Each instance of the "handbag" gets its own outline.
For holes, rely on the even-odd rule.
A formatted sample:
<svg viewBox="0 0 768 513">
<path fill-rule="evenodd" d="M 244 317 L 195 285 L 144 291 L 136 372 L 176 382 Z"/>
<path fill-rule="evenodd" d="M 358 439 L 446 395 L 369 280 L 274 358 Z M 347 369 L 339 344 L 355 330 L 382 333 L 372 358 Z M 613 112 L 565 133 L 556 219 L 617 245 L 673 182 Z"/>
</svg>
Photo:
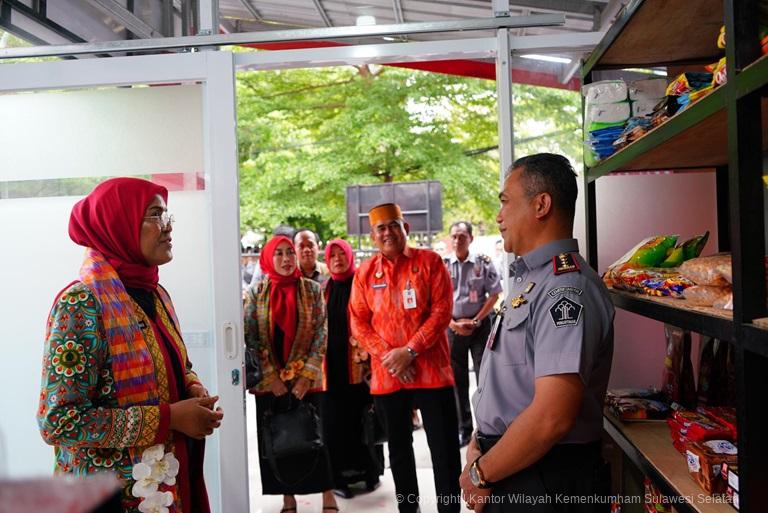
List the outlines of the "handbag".
<svg viewBox="0 0 768 513">
<path fill-rule="evenodd" d="M 245 359 L 245 378 L 246 388 L 250 389 L 258 385 L 262 378 L 262 371 L 261 366 L 257 358 L 253 354 L 250 348 L 246 348 L 244 353 Z"/>
<path fill-rule="evenodd" d="M 388 441 L 386 432 L 373 403 L 371 403 L 363 410 L 362 421 L 362 442 L 366 447 L 370 456 L 370 460 L 375 467 L 378 475 L 382 474 L 384 470 L 383 461 L 380 457 L 381 452 L 377 452 L 376 446 L 384 444 Z"/>
<path fill-rule="evenodd" d="M 325 446 L 323 442 L 320 420 L 315 408 L 312 404 L 295 399 L 293 394 L 289 393 L 274 399 L 272 406 L 265 411 L 263 415 L 262 443 L 260 445 L 264 448 L 263 457 L 268 460 L 275 479 L 285 486 L 295 486 L 315 471 Z M 306 471 L 292 482 L 284 478 L 278 464 L 278 459 L 291 456 L 306 456 L 313 459 Z M 275 407 L 282 397 L 287 397 L 287 409 L 281 410 Z"/>
<path fill-rule="evenodd" d="M 364 409 L 362 421 L 363 426 L 362 433 L 362 440 L 363 444 L 370 447 L 383 444 L 387 442 L 387 436 L 384 428 L 373 404 L 371 404 Z"/>
<path fill-rule="evenodd" d="M 274 407 L 280 398 L 273 403 L 273 407 L 264 411 L 263 424 L 263 434 L 265 453 L 267 457 L 277 459 L 316 451 L 324 447 L 321 428 L 320 420 L 315 408 L 312 404 L 297 400 L 289 393 L 282 397 L 288 397 L 288 409 L 280 410 Z"/>
</svg>

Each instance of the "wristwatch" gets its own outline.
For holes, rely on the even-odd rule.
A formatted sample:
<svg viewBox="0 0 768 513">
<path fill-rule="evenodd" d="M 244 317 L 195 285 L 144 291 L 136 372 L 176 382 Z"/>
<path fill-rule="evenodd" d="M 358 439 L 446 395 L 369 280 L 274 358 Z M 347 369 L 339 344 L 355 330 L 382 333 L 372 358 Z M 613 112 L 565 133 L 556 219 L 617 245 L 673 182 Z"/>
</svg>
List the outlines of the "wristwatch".
<svg viewBox="0 0 768 513">
<path fill-rule="evenodd" d="M 473 319 L 472 320 L 473 326 L 478 327 L 480 323 L 480 320 L 476 318 L 475 318 Z"/>
<path fill-rule="evenodd" d="M 472 484 L 476 487 L 482 489 L 486 489 L 491 487 L 492 483 L 486 481 L 484 477 L 483 473 L 479 465 L 479 460 L 482 456 L 478 456 L 471 465 L 469 469 L 469 477 Z"/>
<path fill-rule="evenodd" d="M 410 347 L 406 347 L 406 349 L 410 356 L 415 359 L 418 355 L 418 354 L 415 350 Z"/>
</svg>

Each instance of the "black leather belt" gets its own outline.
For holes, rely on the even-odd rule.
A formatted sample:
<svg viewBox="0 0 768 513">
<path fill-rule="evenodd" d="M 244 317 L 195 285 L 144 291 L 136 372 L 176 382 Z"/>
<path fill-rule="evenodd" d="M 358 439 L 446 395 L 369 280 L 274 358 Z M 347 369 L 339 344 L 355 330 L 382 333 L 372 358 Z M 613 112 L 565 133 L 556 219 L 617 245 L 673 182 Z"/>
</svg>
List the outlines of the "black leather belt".
<svg viewBox="0 0 768 513">
<path fill-rule="evenodd" d="M 497 443 L 501 436 L 497 435 L 486 435 L 478 431 L 475 436 L 480 449 L 481 453 L 485 454 L 487 452 Z"/>
<path fill-rule="evenodd" d="M 600 439 L 596 441 L 587 443 L 574 443 L 558 444 L 552 447 L 545 457 L 550 458 L 572 458 L 585 457 L 591 454 L 600 453 L 601 445 Z M 486 435 L 478 431 L 475 436 L 481 453 L 486 454 L 502 437 L 498 435 Z"/>
</svg>

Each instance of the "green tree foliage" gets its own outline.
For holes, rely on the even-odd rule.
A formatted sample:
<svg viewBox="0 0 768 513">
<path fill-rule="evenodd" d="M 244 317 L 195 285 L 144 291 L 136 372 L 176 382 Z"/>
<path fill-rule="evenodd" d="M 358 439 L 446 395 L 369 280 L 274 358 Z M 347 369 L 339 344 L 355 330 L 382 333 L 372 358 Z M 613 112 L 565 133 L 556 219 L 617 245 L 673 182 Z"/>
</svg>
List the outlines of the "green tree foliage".
<svg viewBox="0 0 768 513">
<path fill-rule="evenodd" d="M 0 29 L 0 49 L 11 48 L 20 48 L 32 46 L 30 43 L 10 33 Z M 34 58 L 0 59 L 0 64 L 7 64 L 29 62 L 40 62 L 61 60 L 57 57 L 34 57 Z"/>
<path fill-rule="evenodd" d="M 242 228 L 266 232 L 281 223 L 315 228 L 323 239 L 346 234 L 345 193 L 347 185 L 437 179 L 443 184 L 444 221 L 463 217 L 491 227 L 496 212 L 499 174 L 495 82 L 388 67 L 343 67 L 239 73 L 237 85 Z M 517 153 L 538 148 L 576 154 L 579 121 L 578 96 L 573 93 L 520 86 L 515 91 L 516 123 L 523 141 Z M 556 138 L 539 137 L 547 132 L 557 132 Z"/>
</svg>

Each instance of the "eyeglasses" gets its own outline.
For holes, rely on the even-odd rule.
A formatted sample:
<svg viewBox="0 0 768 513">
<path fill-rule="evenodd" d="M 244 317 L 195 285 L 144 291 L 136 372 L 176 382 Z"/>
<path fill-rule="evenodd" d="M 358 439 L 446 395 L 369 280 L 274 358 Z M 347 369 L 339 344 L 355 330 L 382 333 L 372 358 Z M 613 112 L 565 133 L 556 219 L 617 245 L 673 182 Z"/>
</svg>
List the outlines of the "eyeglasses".
<svg viewBox="0 0 768 513">
<path fill-rule="evenodd" d="M 173 224 L 175 220 L 173 215 L 166 212 L 162 212 L 164 213 L 158 215 L 152 216 L 146 216 L 142 219 L 147 220 L 152 220 L 159 224 L 161 229 L 165 229 Z"/>
</svg>

